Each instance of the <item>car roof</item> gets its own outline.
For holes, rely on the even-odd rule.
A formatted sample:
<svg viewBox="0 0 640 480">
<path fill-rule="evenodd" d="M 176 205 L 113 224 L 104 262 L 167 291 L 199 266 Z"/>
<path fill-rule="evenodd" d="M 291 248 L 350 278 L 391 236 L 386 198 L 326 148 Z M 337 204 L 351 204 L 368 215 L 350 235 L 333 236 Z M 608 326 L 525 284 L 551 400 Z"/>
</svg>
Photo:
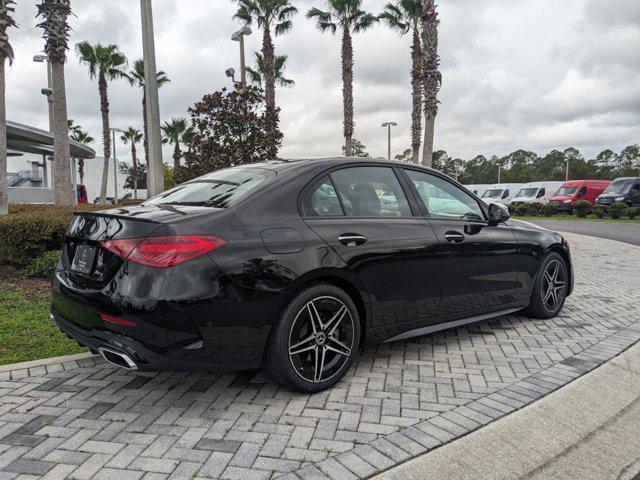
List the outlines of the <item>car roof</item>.
<svg viewBox="0 0 640 480">
<path fill-rule="evenodd" d="M 284 171 L 314 167 L 320 165 L 330 167 L 334 165 L 351 164 L 376 164 L 393 166 L 416 167 L 424 170 L 442 174 L 442 173 L 422 165 L 381 158 L 357 157 L 320 157 L 318 158 L 295 158 L 272 160 L 265 162 L 241 165 L 234 168 L 263 168 L 278 171 Z"/>
</svg>

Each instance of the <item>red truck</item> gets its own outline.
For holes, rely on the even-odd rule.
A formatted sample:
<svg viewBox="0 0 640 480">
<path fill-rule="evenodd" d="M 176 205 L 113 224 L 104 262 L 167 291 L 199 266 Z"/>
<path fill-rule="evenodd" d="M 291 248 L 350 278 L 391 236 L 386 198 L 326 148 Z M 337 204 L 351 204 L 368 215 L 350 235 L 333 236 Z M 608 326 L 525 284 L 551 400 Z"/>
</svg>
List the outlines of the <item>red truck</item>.
<svg viewBox="0 0 640 480">
<path fill-rule="evenodd" d="M 557 206 L 558 211 L 572 212 L 574 203 L 580 200 L 584 200 L 589 201 L 592 205 L 596 203 L 596 198 L 604 191 L 611 182 L 606 180 L 575 180 L 565 182 L 552 198 L 548 202 Z"/>
</svg>

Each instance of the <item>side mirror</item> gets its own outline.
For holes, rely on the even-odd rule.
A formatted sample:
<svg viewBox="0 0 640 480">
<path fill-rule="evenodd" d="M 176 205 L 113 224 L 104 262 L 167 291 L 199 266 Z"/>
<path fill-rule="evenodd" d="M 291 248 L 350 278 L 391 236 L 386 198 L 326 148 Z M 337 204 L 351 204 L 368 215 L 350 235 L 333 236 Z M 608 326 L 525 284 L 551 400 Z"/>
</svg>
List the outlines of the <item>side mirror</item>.
<svg viewBox="0 0 640 480">
<path fill-rule="evenodd" d="M 504 222 L 510 218 L 510 215 L 507 207 L 501 204 L 497 203 L 491 203 L 488 210 L 489 220 L 490 225 L 496 225 L 500 223 Z"/>
</svg>

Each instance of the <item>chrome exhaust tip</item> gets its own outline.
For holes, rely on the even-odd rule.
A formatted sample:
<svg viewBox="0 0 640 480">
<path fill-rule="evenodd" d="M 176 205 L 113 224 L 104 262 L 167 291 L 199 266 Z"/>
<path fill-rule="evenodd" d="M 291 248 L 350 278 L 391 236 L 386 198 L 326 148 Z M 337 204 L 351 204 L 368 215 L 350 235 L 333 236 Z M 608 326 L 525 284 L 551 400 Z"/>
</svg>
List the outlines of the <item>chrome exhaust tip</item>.
<svg viewBox="0 0 640 480">
<path fill-rule="evenodd" d="M 99 347 L 98 351 L 103 358 L 109 363 L 128 370 L 138 370 L 136 363 L 126 354 L 122 352 L 106 347 Z"/>
</svg>

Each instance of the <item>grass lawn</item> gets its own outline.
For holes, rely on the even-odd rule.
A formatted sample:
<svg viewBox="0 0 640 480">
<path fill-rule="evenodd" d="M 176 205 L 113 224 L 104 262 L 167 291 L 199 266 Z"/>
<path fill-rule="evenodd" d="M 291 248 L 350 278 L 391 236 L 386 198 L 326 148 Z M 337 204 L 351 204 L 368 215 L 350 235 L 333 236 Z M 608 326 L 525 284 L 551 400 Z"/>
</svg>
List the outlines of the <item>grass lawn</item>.
<svg viewBox="0 0 640 480">
<path fill-rule="evenodd" d="M 580 218 L 575 215 L 569 215 L 557 214 L 549 217 L 541 216 L 511 216 L 515 219 L 529 221 L 541 220 L 562 221 L 585 221 L 607 223 L 619 223 L 640 224 L 640 216 L 632 220 L 628 217 L 624 217 L 619 219 L 614 219 L 607 217 L 600 219 L 591 214 L 584 218 Z"/>
<path fill-rule="evenodd" d="M 84 352 L 86 349 L 79 347 L 76 342 L 70 340 L 49 320 L 49 299 L 45 296 L 39 295 L 34 298 L 26 298 L 25 294 L 19 289 L 13 289 L 3 284 L 0 288 L 0 365 Z"/>
</svg>

